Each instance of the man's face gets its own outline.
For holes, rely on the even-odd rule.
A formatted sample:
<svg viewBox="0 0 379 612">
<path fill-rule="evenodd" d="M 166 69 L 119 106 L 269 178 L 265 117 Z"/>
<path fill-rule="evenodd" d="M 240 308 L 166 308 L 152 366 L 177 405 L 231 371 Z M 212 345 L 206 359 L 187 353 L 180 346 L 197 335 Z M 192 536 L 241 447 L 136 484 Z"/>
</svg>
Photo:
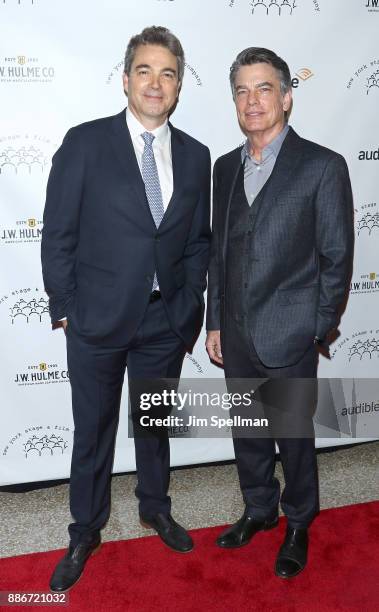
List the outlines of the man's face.
<svg viewBox="0 0 379 612">
<path fill-rule="evenodd" d="M 235 100 L 238 119 L 242 130 L 248 137 L 257 134 L 275 137 L 280 131 L 285 121 L 284 112 L 290 108 L 292 96 L 290 91 L 283 96 L 280 89 L 280 81 L 276 69 L 268 63 L 258 63 L 240 67 L 235 77 Z"/>
<path fill-rule="evenodd" d="M 148 129 L 153 129 L 163 123 L 166 119 L 170 110 L 174 105 L 179 92 L 178 70 L 176 57 L 166 48 L 158 45 L 140 45 L 136 51 L 129 75 L 123 74 L 124 89 L 128 95 L 128 106 L 140 122 Z"/>
</svg>

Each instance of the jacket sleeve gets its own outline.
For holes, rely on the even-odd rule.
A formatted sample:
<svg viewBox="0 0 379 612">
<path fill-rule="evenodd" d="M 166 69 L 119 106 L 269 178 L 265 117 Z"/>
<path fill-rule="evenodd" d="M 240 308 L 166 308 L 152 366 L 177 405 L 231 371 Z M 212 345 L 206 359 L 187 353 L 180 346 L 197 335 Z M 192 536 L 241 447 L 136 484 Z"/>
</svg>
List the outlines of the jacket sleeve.
<svg viewBox="0 0 379 612">
<path fill-rule="evenodd" d="M 54 322 L 66 316 L 75 293 L 76 285 L 75 272 L 76 252 L 79 234 L 79 224 L 81 200 L 84 181 L 84 156 L 78 129 L 72 128 L 66 135 L 61 146 L 53 157 L 52 164 L 47 186 L 46 200 L 43 219 L 41 250 L 42 271 L 45 289 L 49 297 L 50 319 Z"/>
<path fill-rule="evenodd" d="M 353 206 L 353 200 L 349 174 L 346 162 L 342 156 L 336 154 L 328 163 L 323 173 L 316 197 L 316 244 L 320 265 L 320 284 L 319 301 L 316 324 L 316 335 L 322 340 L 330 330 L 338 325 L 339 315 L 338 309 L 342 304 L 346 295 L 351 275 L 354 241 Z"/>
<path fill-rule="evenodd" d="M 210 263 L 208 273 L 207 315 L 206 320 L 206 327 L 208 331 L 215 330 L 220 330 L 221 325 L 220 318 L 220 281 L 221 247 L 220 235 L 221 229 L 219 223 L 218 183 L 218 165 L 216 160 L 213 172 L 213 196 L 212 219 L 212 237 Z"/>
</svg>

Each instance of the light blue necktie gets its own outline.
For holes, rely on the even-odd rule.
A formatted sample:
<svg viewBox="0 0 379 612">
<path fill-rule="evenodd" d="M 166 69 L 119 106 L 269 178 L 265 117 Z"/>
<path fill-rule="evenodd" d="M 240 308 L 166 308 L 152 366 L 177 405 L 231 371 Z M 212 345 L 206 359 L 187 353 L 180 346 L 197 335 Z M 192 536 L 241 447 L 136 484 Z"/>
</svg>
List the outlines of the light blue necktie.
<svg viewBox="0 0 379 612">
<path fill-rule="evenodd" d="M 142 176 L 145 186 L 145 191 L 153 219 L 157 228 L 159 227 L 164 215 L 164 211 L 163 200 L 156 163 L 152 146 L 155 136 L 149 132 L 145 132 L 141 135 L 145 143 L 145 145 L 142 156 Z M 156 273 L 154 273 L 154 277 L 152 290 L 157 290 L 158 284 Z"/>
</svg>

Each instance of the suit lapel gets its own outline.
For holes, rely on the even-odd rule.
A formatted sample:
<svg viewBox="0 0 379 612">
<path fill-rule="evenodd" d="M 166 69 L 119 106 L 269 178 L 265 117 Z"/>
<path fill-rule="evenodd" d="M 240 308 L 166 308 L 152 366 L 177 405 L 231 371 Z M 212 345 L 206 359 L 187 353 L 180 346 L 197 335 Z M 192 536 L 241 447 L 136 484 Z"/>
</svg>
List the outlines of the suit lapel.
<svg viewBox="0 0 379 612">
<path fill-rule="evenodd" d="M 149 222 L 155 227 L 154 221 L 152 217 L 150 209 L 146 196 L 145 187 L 138 164 L 128 127 L 126 122 L 125 109 L 121 113 L 113 117 L 110 134 L 110 138 L 114 152 L 122 167 L 125 180 L 133 189 L 137 198 L 141 205 L 141 209 L 145 212 Z"/>
<path fill-rule="evenodd" d="M 252 230 L 256 230 L 263 217 L 264 210 L 270 207 L 274 201 L 283 190 L 288 182 L 290 182 L 296 170 L 298 164 L 301 160 L 302 147 L 302 143 L 301 139 L 291 127 L 283 143 L 271 174 L 266 183 L 257 197 L 258 201 L 254 203 L 257 205 L 257 213 L 253 225 Z"/>
<path fill-rule="evenodd" d="M 171 132 L 171 150 L 173 173 L 173 192 L 165 212 L 161 225 L 169 218 L 176 209 L 180 201 L 180 196 L 182 192 L 185 179 L 185 172 L 186 152 L 184 143 L 178 131 L 170 123 L 169 125 Z"/>
<path fill-rule="evenodd" d="M 230 188 L 227 196 L 225 214 L 225 223 L 224 238 L 222 247 L 223 261 L 226 262 L 226 255 L 228 239 L 229 221 L 230 212 L 232 200 L 239 172 L 241 168 L 241 147 L 235 150 L 235 152 L 231 160 L 230 165 L 230 174 L 229 179 L 226 180 L 226 184 L 230 183 Z"/>
</svg>

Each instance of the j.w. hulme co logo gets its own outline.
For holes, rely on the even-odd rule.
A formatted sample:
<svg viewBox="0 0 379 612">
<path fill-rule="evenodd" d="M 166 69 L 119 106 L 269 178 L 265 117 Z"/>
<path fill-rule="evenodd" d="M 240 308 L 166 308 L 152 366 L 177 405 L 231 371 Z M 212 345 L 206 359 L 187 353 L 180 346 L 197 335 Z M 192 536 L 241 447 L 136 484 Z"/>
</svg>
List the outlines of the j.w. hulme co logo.
<svg viewBox="0 0 379 612">
<path fill-rule="evenodd" d="M 379 274 L 375 272 L 369 272 L 371 273 L 361 274 L 359 278 L 354 277 L 351 282 L 350 289 L 350 294 L 362 294 L 375 293 L 379 292 Z"/>
<path fill-rule="evenodd" d="M 56 363 L 49 363 L 42 361 L 37 364 L 31 364 L 15 374 L 13 380 L 17 386 L 29 386 L 42 385 L 57 383 L 69 383 L 69 376 L 67 367 L 62 368 Z"/>
<path fill-rule="evenodd" d="M 379 12 L 379 0 L 365 0 L 365 7 L 368 11 L 369 12 Z"/>
<path fill-rule="evenodd" d="M 40 243 L 41 241 L 42 229 L 43 221 L 35 218 L 29 218 L 18 220 L 10 227 L 0 228 L 0 245 L 20 244 L 29 243 Z"/>
<path fill-rule="evenodd" d="M 11 55 L 4 57 L 0 65 L 0 82 L 7 83 L 48 83 L 52 82 L 55 76 L 55 68 L 45 60 L 36 57 L 23 55 Z"/>
</svg>

